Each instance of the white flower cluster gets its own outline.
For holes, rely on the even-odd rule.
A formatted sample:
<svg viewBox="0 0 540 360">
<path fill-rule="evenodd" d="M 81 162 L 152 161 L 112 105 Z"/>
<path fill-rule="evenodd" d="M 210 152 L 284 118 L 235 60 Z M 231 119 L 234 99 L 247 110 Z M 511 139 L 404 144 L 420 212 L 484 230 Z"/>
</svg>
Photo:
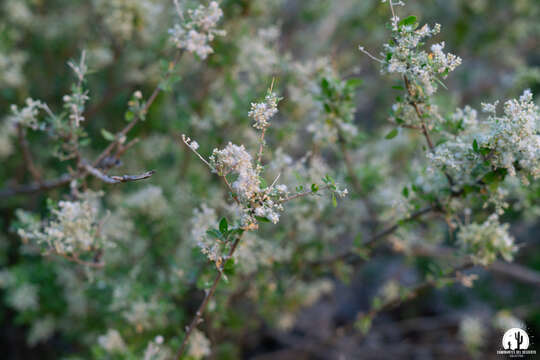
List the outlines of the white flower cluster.
<svg viewBox="0 0 540 360">
<path fill-rule="evenodd" d="M 438 23 L 432 28 L 427 24 L 418 30 L 416 27 L 416 19 L 412 17 L 399 21 L 398 17 L 392 18 L 392 34 L 393 42 L 384 45 L 384 53 L 382 54 L 384 58 L 382 71 L 390 73 L 399 73 L 405 76 L 411 81 L 422 87 L 426 95 L 432 95 L 437 89 L 438 76 L 444 78 L 460 64 L 462 59 L 452 54 L 446 54 L 442 51 L 445 45 L 444 42 L 432 45 L 430 54 L 418 48 L 423 45 L 425 38 L 434 36 L 440 32 L 441 27 Z"/>
<path fill-rule="evenodd" d="M 40 128 L 40 124 L 38 122 L 38 118 L 40 111 L 46 108 L 45 104 L 38 100 L 34 100 L 30 98 L 26 98 L 26 106 L 20 109 L 15 105 L 11 105 L 11 109 L 12 113 L 11 121 L 17 124 L 36 130 Z"/>
<path fill-rule="evenodd" d="M 164 340 L 163 336 L 159 335 L 152 339 L 154 340 L 149 342 L 146 348 L 144 353 L 143 360 L 165 360 L 173 358 L 172 352 L 168 348 L 163 345 Z"/>
<path fill-rule="evenodd" d="M 98 337 L 97 341 L 99 345 L 109 353 L 113 354 L 114 353 L 122 353 L 126 351 L 126 345 L 119 332 L 115 329 L 108 329 L 107 333 Z"/>
<path fill-rule="evenodd" d="M 258 173 L 255 169 L 252 163 L 252 158 L 243 145 L 237 145 L 230 143 L 222 150 L 215 149 L 210 159 L 210 164 L 220 176 L 226 176 L 232 173 L 237 175 L 237 179 L 233 182 L 231 186 L 237 197 L 246 206 L 244 210 L 243 224 L 246 226 L 257 223 L 256 217 L 264 217 L 276 224 L 279 220 L 279 211 L 283 210 L 280 200 L 287 194 L 287 187 L 284 185 L 274 185 L 261 189 L 261 181 Z"/>
<path fill-rule="evenodd" d="M 270 92 L 265 98 L 265 102 L 259 103 L 251 103 L 251 109 L 248 113 L 248 116 L 252 118 L 254 121 L 253 127 L 257 129 L 262 130 L 266 129 L 269 125 L 269 120 L 278 112 L 277 107 L 279 100 L 280 100 L 275 93 Z"/>
<path fill-rule="evenodd" d="M 462 249 L 471 255 L 472 260 L 476 263 L 486 266 L 495 261 L 498 255 L 502 256 L 507 262 L 513 260 L 513 254 L 517 251 L 517 247 L 514 243 L 514 238 L 508 232 L 508 224 L 500 224 L 497 214 L 493 214 L 482 224 L 473 223 L 463 226 L 458 233 L 458 241 Z"/>
<path fill-rule="evenodd" d="M 39 301 L 38 288 L 36 285 L 29 283 L 22 283 L 10 288 L 8 292 L 6 301 L 8 305 L 19 311 L 35 310 L 39 309 Z"/>
<path fill-rule="evenodd" d="M 200 5 L 194 10 L 188 10 L 188 15 L 190 19 L 183 24 L 176 24 L 169 32 L 172 40 L 179 49 L 184 49 L 192 53 L 196 53 L 201 59 L 206 59 L 209 54 L 213 53 L 213 48 L 208 44 L 217 36 L 225 36 L 225 31 L 216 29 L 217 23 L 224 14 L 216 1 L 212 1 L 207 7 Z M 182 12 L 178 14 L 183 18 Z"/>
<path fill-rule="evenodd" d="M 267 28 L 258 29 L 256 36 L 249 34 L 240 39 L 239 44 L 238 67 L 236 71 L 246 75 L 247 81 L 252 83 L 265 76 L 269 76 L 276 71 L 278 63 L 280 65 L 280 54 L 278 50 L 277 42 L 280 35 L 279 27 L 274 26 Z M 246 91 L 250 88 L 246 86 Z"/>
<path fill-rule="evenodd" d="M 194 243 L 200 248 L 202 253 L 208 257 L 208 259 L 218 265 L 218 266 L 223 263 L 223 255 L 221 249 L 220 242 L 216 241 L 216 239 L 211 239 L 207 234 L 207 230 L 215 227 L 217 223 L 217 216 L 215 210 L 209 207 L 205 204 L 202 204 L 200 208 L 193 211 L 193 216 L 191 219 L 191 237 Z"/>
<path fill-rule="evenodd" d="M 146 301 L 141 299 L 136 301 L 129 303 L 129 307 L 123 311 L 122 315 L 128 322 L 134 326 L 136 331 L 140 333 L 145 330 L 153 328 L 157 322 L 161 320 L 157 315 L 158 305 L 155 300 Z"/>
<path fill-rule="evenodd" d="M 486 339 L 486 334 L 487 330 L 485 325 L 479 318 L 475 317 L 467 316 L 460 321 L 459 331 L 459 335 L 461 339 L 468 349 L 470 351 L 474 353 L 480 349 L 485 343 Z"/>
<path fill-rule="evenodd" d="M 32 347 L 39 343 L 44 343 L 53 336 L 56 329 L 56 322 L 52 316 L 46 316 L 41 318 L 33 323 L 29 331 L 27 338 L 27 343 Z"/>
<path fill-rule="evenodd" d="M 191 335 L 189 342 L 189 349 L 187 355 L 194 359 L 198 360 L 210 355 L 211 355 L 210 342 L 206 336 L 202 332 L 197 329 L 194 329 Z"/>
<path fill-rule="evenodd" d="M 13 87 L 17 87 L 23 85 L 25 81 L 23 70 L 23 66 L 27 60 L 27 56 L 22 52 L 3 53 L 0 49 L 0 82 L 4 83 L 7 86 Z"/>
<path fill-rule="evenodd" d="M 154 220 L 162 218 L 167 212 L 169 208 L 167 200 L 165 197 L 161 188 L 153 185 L 149 185 L 128 196 L 125 201 L 126 207 L 136 210 Z"/>
<path fill-rule="evenodd" d="M 427 157 L 430 163 L 428 169 L 429 174 L 434 174 L 436 168 L 443 170 L 452 177 L 456 185 L 469 184 L 473 184 L 477 181 L 472 173 L 476 165 L 482 162 L 481 155 L 472 151 L 472 139 L 468 136 L 463 135 L 439 145 L 431 152 L 427 153 Z"/>
<path fill-rule="evenodd" d="M 477 112 L 469 107 L 459 109 L 451 118 L 453 124 L 461 129 L 457 135 L 447 135 L 451 138 L 435 148 L 432 153 L 427 154 L 430 164 L 430 169 L 437 168 L 442 169 L 452 176 L 457 185 L 464 184 L 476 184 L 487 172 L 498 169 L 505 169 L 511 177 L 520 174 L 523 182 L 528 184 L 527 175 L 537 179 L 540 175 L 540 138 L 538 134 L 540 123 L 540 113 L 538 108 L 532 101 L 532 94 L 527 89 L 520 98 L 507 101 L 504 106 L 504 112 L 502 116 L 496 116 L 496 104 L 483 104 L 484 110 L 490 113 L 489 117 L 481 122 L 477 117 Z M 489 166 L 485 167 L 486 161 Z"/>
<path fill-rule="evenodd" d="M 526 90 L 518 100 L 514 99 L 504 103 L 504 114 L 501 116 L 491 115 L 488 120 L 491 128 L 491 132 L 488 137 L 481 140 L 480 145 L 485 146 L 493 151 L 489 156 L 490 161 L 497 167 L 501 167 L 506 169 L 510 175 L 515 176 L 517 171 L 520 170 L 524 173 L 533 176 L 536 180 L 540 175 L 540 112 L 538 107 L 532 102 L 532 94 L 530 90 Z M 523 180 L 527 181 L 523 176 Z"/>
<path fill-rule="evenodd" d="M 47 224 L 42 225 L 32 220 L 26 213 L 19 210 L 17 214 L 23 225 L 18 231 L 19 236 L 26 240 L 34 240 L 40 245 L 45 245 L 49 250 L 62 255 L 70 255 L 95 250 L 110 244 L 102 236 L 98 237 L 99 222 L 98 221 L 98 208 L 87 199 L 75 201 L 60 201 L 57 208 L 52 210 L 52 219 Z"/>
<path fill-rule="evenodd" d="M 505 331 L 512 328 L 518 328 L 525 329 L 525 325 L 523 321 L 515 316 L 507 310 L 500 310 L 496 315 L 493 321 L 494 328 Z"/>
<path fill-rule="evenodd" d="M 232 184 L 232 188 L 241 200 L 251 200 L 260 188 L 260 179 L 252 164 L 252 158 L 243 145 L 238 146 L 229 142 L 227 146 L 222 150 L 214 149 L 209 162 L 220 176 L 226 176 L 231 173 L 238 175 L 237 179 Z"/>
<path fill-rule="evenodd" d="M 158 2 L 150 0 L 93 0 L 93 5 L 97 13 L 103 16 L 103 22 L 110 32 L 119 40 L 128 40 L 136 34 L 141 33 L 147 35 L 142 31 L 151 22 L 156 20 L 163 11 L 163 5 Z"/>
</svg>

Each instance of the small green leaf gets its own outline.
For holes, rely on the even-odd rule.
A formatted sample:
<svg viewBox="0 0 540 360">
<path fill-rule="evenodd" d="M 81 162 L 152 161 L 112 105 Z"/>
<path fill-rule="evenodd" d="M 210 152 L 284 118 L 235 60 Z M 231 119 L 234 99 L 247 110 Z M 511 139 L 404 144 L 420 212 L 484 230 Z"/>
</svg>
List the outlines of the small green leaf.
<svg viewBox="0 0 540 360">
<path fill-rule="evenodd" d="M 375 310 L 379 310 L 382 307 L 383 303 L 382 299 L 379 297 L 377 296 L 373 298 L 372 302 L 372 306 Z"/>
<path fill-rule="evenodd" d="M 270 220 L 268 218 L 259 216 L 256 216 L 256 219 L 261 222 L 271 223 L 270 222 Z"/>
<path fill-rule="evenodd" d="M 385 137 L 385 139 L 391 139 L 395 138 L 398 134 L 398 130 L 395 128 L 391 130 Z"/>
<path fill-rule="evenodd" d="M 220 220 L 219 225 L 219 231 L 225 236 L 227 235 L 228 231 L 228 223 L 226 218 L 224 217 Z"/>
<path fill-rule="evenodd" d="M 363 80 L 358 78 L 352 78 L 346 81 L 346 86 L 352 89 L 359 87 L 363 82 Z"/>
<path fill-rule="evenodd" d="M 337 207 L 337 200 L 335 194 L 332 194 L 332 205 L 335 207 Z"/>
<path fill-rule="evenodd" d="M 241 235 L 244 231 L 243 229 L 239 228 L 235 228 L 229 231 L 229 235 Z"/>
<path fill-rule="evenodd" d="M 105 129 L 101 129 L 101 133 L 105 140 L 112 141 L 116 140 L 115 139 L 115 135 Z"/>
<path fill-rule="evenodd" d="M 134 119 L 135 115 L 132 111 L 127 111 L 125 114 L 125 120 L 129 122 L 130 122 Z"/>
<path fill-rule="evenodd" d="M 398 24 L 399 27 L 413 25 L 415 24 L 417 20 L 416 16 L 412 15 L 410 16 L 405 18 L 401 20 Z"/>
<path fill-rule="evenodd" d="M 408 198 L 409 194 L 409 190 L 408 187 L 405 186 L 402 191 L 403 196 L 406 198 Z"/>
<path fill-rule="evenodd" d="M 485 147 L 483 147 L 479 149 L 480 153 L 485 156 L 489 154 L 490 154 L 491 150 L 492 149 Z"/>
<path fill-rule="evenodd" d="M 314 193 L 316 193 L 319 189 L 318 185 L 317 185 L 313 183 L 311 186 L 311 191 Z"/>
<path fill-rule="evenodd" d="M 355 327 L 360 330 L 360 332 L 364 335 L 366 335 L 369 331 L 371 329 L 372 321 L 371 317 L 361 314 L 363 315 L 360 315 L 358 320 L 355 323 Z"/>
<path fill-rule="evenodd" d="M 322 78 L 321 83 L 321 88 L 325 96 L 330 97 L 332 96 L 332 92 L 330 88 L 330 84 L 328 80 L 326 78 Z"/>
<path fill-rule="evenodd" d="M 233 258 L 229 258 L 224 264 L 223 267 L 223 271 L 225 275 L 229 276 L 234 275 L 235 271 L 235 263 Z"/>
<path fill-rule="evenodd" d="M 326 112 L 327 113 L 331 113 L 332 111 L 332 110 L 329 104 L 328 103 L 324 103 L 324 108 Z"/>
<path fill-rule="evenodd" d="M 214 238 L 218 239 L 222 239 L 222 235 L 221 232 L 216 229 L 211 229 L 206 231 L 206 234 Z"/>
<path fill-rule="evenodd" d="M 473 150 L 475 153 L 479 153 L 479 147 L 476 139 L 473 140 L 472 148 L 473 146 Z"/>
</svg>

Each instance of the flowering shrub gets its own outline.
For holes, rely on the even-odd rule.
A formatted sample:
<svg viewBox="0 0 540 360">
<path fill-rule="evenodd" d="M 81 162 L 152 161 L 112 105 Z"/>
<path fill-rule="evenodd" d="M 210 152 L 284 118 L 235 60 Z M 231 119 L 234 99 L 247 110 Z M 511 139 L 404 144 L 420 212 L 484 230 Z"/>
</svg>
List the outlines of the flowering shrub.
<svg viewBox="0 0 540 360">
<path fill-rule="evenodd" d="M 383 346 L 393 358 L 410 354 L 408 320 L 419 333 L 418 342 L 433 356 L 440 353 L 423 331 L 437 331 L 458 357 L 481 356 L 489 343 L 500 343 L 499 332 L 515 326 L 539 329 L 530 307 L 539 291 L 537 226 L 540 213 L 540 112 L 535 95 L 540 80 L 531 43 L 539 35 L 537 21 L 540 9 L 536 1 L 494 2 L 456 0 L 439 5 L 386 0 L 297 2 L 284 0 L 160 1 L 8 1 L 0 6 L 0 78 L 5 85 L 0 94 L 4 112 L 0 121 L 0 156 L 5 170 L 0 176 L 0 296 L 3 321 L 8 358 L 19 348 L 28 357 L 76 359 L 195 359 L 284 358 L 300 352 L 310 358 L 357 358 Z M 529 285 L 527 295 L 518 295 L 521 282 Z M 424 19 L 437 19 L 444 25 L 425 23 Z"/>
</svg>

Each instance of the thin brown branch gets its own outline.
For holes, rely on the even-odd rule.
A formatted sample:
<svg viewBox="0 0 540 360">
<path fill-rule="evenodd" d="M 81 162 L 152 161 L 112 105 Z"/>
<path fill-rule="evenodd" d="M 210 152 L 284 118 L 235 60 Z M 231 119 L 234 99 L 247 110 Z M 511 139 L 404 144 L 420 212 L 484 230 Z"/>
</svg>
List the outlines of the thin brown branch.
<svg viewBox="0 0 540 360">
<path fill-rule="evenodd" d="M 339 142 L 344 159 L 348 175 L 352 182 L 352 184 L 355 190 L 356 190 L 359 194 L 362 189 L 361 183 L 354 169 L 353 161 L 352 160 L 350 154 L 347 150 L 345 142 L 341 138 Z"/>
<path fill-rule="evenodd" d="M 124 146 L 125 145 L 120 146 L 114 157 L 116 159 L 120 158 L 124 153 L 132 147 L 139 142 L 139 138 L 134 138 Z"/>
<path fill-rule="evenodd" d="M 231 195 L 235 201 L 238 205 L 241 205 L 241 203 L 234 191 L 228 180 L 224 174 L 223 176 L 220 176 L 223 178 L 224 182 L 226 185 L 231 194 Z"/>
<path fill-rule="evenodd" d="M 51 180 L 32 183 L 24 185 L 18 185 L 8 188 L 0 189 L 0 197 L 10 197 L 19 194 L 29 194 L 52 189 L 68 184 L 72 180 L 85 177 L 87 173 L 87 169 L 71 174 L 63 174 L 60 178 Z M 116 140 L 110 143 L 100 154 L 92 164 L 92 168 L 96 168 L 109 156 L 112 151 L 120 145 L 120 141 L 140 120 L 138 117 L 133 120 L 116 135 Z M 141 112 L 147 113 L 157 96 L 161 91 L 159 84 L 154 90 Z M 181 58 L 183 51 L 178 51 L 173 61 L 170 65 L 170 70 L 165 77 L 165 81 L 172 75 L 172 71 L 177 65 Z M 145 173 L 139 178 L 122 177 L 112 178 L 116 182 L 122 182 L 139 180 L 151 176 L 149 173 Z M 130 147 L 136 143 L 132 141 L 125 146 L 117 151 L 116 157 L 120 156 Z M 105 166 L 106 169 L 111 166 Z"/>
<path fill-rule="evenodd" d="M 83 161 L 83 166 L 86 171 L 95 177 L 101 180 L 106 183 L 111 184 L 123 183 L 128 182 L 143 180 L 151 177 L 155 172 L 154 170 L 148 171 L 142 174 L 138 175 L 129 175 L 113 176 L 107 175 L 97 169 L 93 167 L 85 161 Z"/>
<path fill-rule="evenodd" d="M 125 127 L 116 135 L 116 140 L 110 143 L 97 158 L 92 165 L 93 167 L 97 167 L 113 150 L 119 143 L 122 138 L 126 136 L 129 131 L 140 121 L 140 117 L 137 116 Z M 141 111 L 144 114 L 146 114 L 158 95 L 162 90 L 160 86 L 161 85 L 157 85 Z M 170 63 L 169 68 L 169 72 L 165 75 L 164 79 L 165 81 L 169 79 L 173 72 L 172 70 L 176 67 L 181 58 L 183 54 L 183 50 L 179 50 L 176 54 L 174 60 Z"/>
<path fill-rule="evenodd" d="M 260 140 L 259 149 L 257 159 L 257 167 L 261 166 L 262 164 L 262 158 L 265 142 L 265 138 L 266 128 L 263 128 L 261 133 Z"/>
<path fill-rule="evenodd" d="M 24 129 L 21 124 L 17 124 L 17 131 L 18 139 L 22 152 L 27 170 L 29 171 L 33 179 L 37 182 L 41 182 L 42 177 L 41 174 L 35 165 L 33 159 L 30 149 L 29 144 L 26 138 L 26 134 Z"/>
<path fill-rule="evenodd" d="M 78 256 L 74 255 L 69 255 L 56 252 L 51 253 L 58 256 L 59 256 L 69 261 L 85 266 L 100 269 L 98 268 L 103 268 L 106 264 L 102 262 L 91 262 L 80 259 Z"/>
<path fill-rule="evenodd" d="M 493 273 L 512 278 L 522 282 L 530 284 L 534 286 L 540 287 L 540 272 L 534 270 L 515 263 L 510 263 L 498 260 L 497 260 L 487 267 L 487 270 Z M 439 247 L 417 246 L 411 250 L 414 255 L 419 256 L 426 256 L 438 258 L 448 258 L 455 256 L 455 252 L 450 248 L 446 247 Z"/>
<path fill-rule="evenodd" d="M 402 223 L 412 221 L 437 209 L 433 206 L 429 206 L 415 212 L 409 216 L 377 233 L 372 236 L 362 245 L 363 249 L 371 250 L 378 244 L 379 240 L 383 239 L 396 231 Z M 345 251 L 325 259 L 315 261 L 308 264 L 314 266 L 329 265 L 341 260 L 350 259 L 352 263 L 356 263 L 362 260 L 363 258 L 355 254 L 352 249 L 348 249 Z"/>
<path fill-rule="evenodd" d="M 0 198 L 9 197 L 14 196 L 18 194 L 30 194 L 49 190 L 66 185 L 77 176 L 67 173 L 62 175 L 56 179 L 46 181 L 36 182 L 29 184 L 22 185 L 18 185 L 11 187 L 5 188 L 0 190 Z"/>
<path fill-rule="evenodd" d="M 424 281 L 411 289 L 403 296 L 387 301 L 366 313 L 364 316 L 368 317 L 372 319 L 378 314 L 396 307 L 416 298 L 428 289 L 437 286 L 441 278 L 433 278 Z M 471 262 L 467 262 L 454 268 L 449 272 L 443 276 L 443 279 L 453 281 L 458 280 L 461 272 L 471 268 L 475 265 Z"/>
<path fill-rule="evenodd" d="M 426 125 L 425 122 L 423 114 L 420 109 L 417 102 L 412 100 L 411 99 L 411 104 L 414 108 L 417 115 L 421 123 L 421 129 L 423 134 L 426 139 L 427 142 L 430 150 L 433 151 L 434 147 L 433 143 L 431 139 Z M 410 82 L 406 76 L 403 77 L 406 87 L 408 93 L 411 98 L 414 98 L 414 91 L 411 86 Z"/>
<path fill-rule="evenodd" d="M 427 127 L 425 122 L 424 115 L 420 109 L 417 101 L 413 100 L 415 96 L 415 93 L 409 80 L 406 76 L 403 76 L 404 82 L 408 93 L 411 99 L 410 103 L 414 108 L 417 116 L 421 123 L 421 130 L 427 142 L 429 148 L 431 152 L 434 152 L 434 146 L 432 141 Z M 444 170 L 443 173 L 447 179 L 451 187 L 455 184 L 453 178 Z"/>
<path fill-rule="evenodd" d="M 319 191 L 324 190 L 325 190 L 331 187 L 331 185 L 325 185 L 317 189 L 317 191 L 310 190 L 302 192 L 297 193 L 290 196 L 280 201 L 280 203 L 285 203 L 292 200 L 303 197 L 317 194 Z"/>
<path fill-rule="evenodd" d="M 181 358 L 185 351 L 188 343 L 189 338 L 194 330 L 202 320 L 202 316 L 207 306 L 209 301 L 213 296 L 220 281 L 223 276 L 223 271 L 218 271 L 211 288 L 207 291 L 203 300 L 196 311 L 195 315 L 190 324 L 186 329 L 186 333 L 177 354 L 178 359 L 182 359 Z M 241 234 L 234 242 L 227 256 L 227 260 L 231 258 L 235 251 L 241 239 Z"/>
</svg>

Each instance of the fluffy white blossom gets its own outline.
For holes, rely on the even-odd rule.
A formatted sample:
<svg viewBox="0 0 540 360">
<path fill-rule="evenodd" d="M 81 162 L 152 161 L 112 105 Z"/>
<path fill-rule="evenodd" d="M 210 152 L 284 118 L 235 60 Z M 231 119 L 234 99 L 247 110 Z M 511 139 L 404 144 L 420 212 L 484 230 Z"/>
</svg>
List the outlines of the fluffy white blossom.
<svg viewBox="0 0 540 360">
<path fill-rule="evenodd" d="M 91 199 L 86 198 L 81 200 L 73 201 L 60 201 L 57 208 L 52 209 L 51 219 L 44 225 L 37 223 L 29 214 L 22 211 L 17 211 L 17 216 L 23 225 L 18 231 L 19 236 L 26 240 L 34 240 L 38 245 L 43 245 L 49 250 L 59 254 L 70 255 L 94 250 L 110 245 L 103 236 L 98 236 L 99 223 L 98 212 L 98 208 L 92 203 Z"/>
<path fill-rule="evenodd" d="M 210 342 L 206 336 L 202 332 L 197 329 L 194 329 L 190 337 L 189 342 L 189 349 L 187 354 L 195 359 L 201 359 L 211 354 Z"/>
<path fill-rule="evenodd" d="M 161 188 L 153 185 L 149 185 L 130 195 L 126 198 L 125 203 L 128 207 L 148 216 L 152 219 L 160 219 L 166 214 L 169 208 L 167 199 L 165 197 Z"/>
<path fill-rule="evenodd" d="M 488 106 L 484 103 L 484 110 L 490 114 L 486 119 L 479 119 L 476 111 L 468 107 L 463 110 L 459 109 L 451 117 L 454 126 L 459 129 L 457 134 L 447 134 L 447 141 L 435 147 L 434 151 L 427 154 L 430 164 L 430 169 L 438 168 L 451 175 L 457 185 L 467 184 L 475 185 L 491 172 L 503 169 L 510 177 L 519 176 L 526 185 L 528 182 L 527 175 L 537 179 L 540 175 L 540 135 L 538 135 L 538 128 L 540 121 L 540 114 L 538 108 L 532 101 L 532 94 L 526 90 L 518 100 L 510 100 L 505 102 L 503 115 L 498 116 L 494 105 Z M 503 200 L 500 192 L 491 200 Z"/>
<path fill-rule="evenodd" d="M 500 254 L 506 261 L 511 261 L 515 252 L 517 251 L 517 247 L 514 243 L 514 238 L 508 232 L 508 224 L 500 224 L 497 214 L 492 214 L 483 224 L 473 223 L 463 226 L 458 233 L 458 241 L 462 249 L 471 256 L 472 260 L 476 263 L 486 266 L 492 263 Z"/>
<path fill-rule="evenodd" d="M 413 83 L 421 86 L 425 95 L 431 95 L 437 90 L 438 76 L 444 78 L 452 71 L 461 64 L 461 59 L 453 54 L 445 54 L 443 50 L 445 43 L 434 44 L 431 48 L 431 54 L 420 48 L 424 43 L 426 38 L 431 37 L 439 33 L 441 28 L 439 24 L 435 24 L 433 28 L 426 24 L 420 28 L 416 28 L 415 19 L 413 17 L 402 20 L 403 24 L 396 16 L 392 20 L 392 37 L 394 41 L 384 45 L 384 50 L 382 64 L 382 71 L 389 73 L 397 73 L 407 77 Z"/>
<path fill-rule="evenodd" d="M 218 222 L 216 213 L 214 209 L 209 207 L 205 204 L 203 204 L 198 208 L 194 209 L 192 218 L 191 219 L 191 237 L 194 244 L 200 248 L 202 253 L 206 255 L 210 261 L 214 262 L 219 267 L 223 262 L 224 255 L 220 243 L 215 239 L 208 236 L 207 231 L 212 228 L 215 228 Z"/>
<path fill-rule="evenodd" d="M 257 32 L 256 36 L 250 35 L 244 36 L 239 42 L 238 66 L 237 71 L 245 75 L 251 82 L 255 82 L 263 76 L 268 76 L 275 72 L 277 67 L 280 62 L 280 54 L 278 50 L 277 41 L 281 32 L 277 27 L 273 26 L 272 27 L 260 29 Z"/>
<path fill-rule="evenodd" d="M 496 315 L 493 321 L 493 325 L 498 329 L 505 331 L 512 328 L 518 328 L 525 329 L 525 325 L 523 321 L 515 316 L 509 311 L 505 310 L 500 310 Z"/>
<path fill-rule="evenodd" d="M 23 108 L 19 109 L 16 105 L 11 105 L 12 116 L 11 121 L 17 124 L 37 130 L 41 126 L 38 122 L 38 116 L 41 110 L 45 109 L 46 105 L 40 101 L 27 98 L 26 100 L 26 104 Z"/>
<path fill-rule="evenodd" d="M 38 286 L 28 283 L 23 283 L 11 289 L 8 293 L 6 301 L 10 306 L 19 311 L 33 310 L 37 310 L 39 307 Z"/>
<path fill-rule="evenodd" d="M 208 6 L 200 5 L 194 10 L 190 9 L 187 13 L 189 19 L 182 24 L 176 24 L 169 32 L 172 40 L 179 49 L 184 49 L 192 53 L 196 53 L 201 59 L 206 59 L 209 54 L 213 53 L 213 49 L 209 44 L 216 35 L 225 36 L 225 31 L 216 29 L 217 23 L 224 14 L 216 1 L 212 1 Z M 181 17 L 184 15 L 180 13 Z"/>
<path fill-rule="evenodd" d="M 14 87 L 18 87 L 24 84 L 25 80 L 23 71 L 23 67 L 27 60 L 27 57 L 24 52 L 16 51 L 9 53 L 3 53 L 0 49 L 0 82 L 4 83 L 7 86 Z"/>
<path fill-rule="evenodd" d="M 229 142 L 227 146 L 221 150 L 215 148 L 210 158 L 210 162 L 219 175 L 225 176 L 231 173 L 238 175 L 237 179 L 232 183 L 232 187 L 239 197 L 245 200 L 251 199 L 260 189 L 260 182 L 259 177 L 254 168 L 252 162 L 252 158 L 243 145 L 236 145 Z"/>
<path fill-rule="evenodd" d="M 540 136 L 539 132 L 540 120 L 540 115 L 539 108 L 532 102 L 532 94 L 530 90 L 526 90 L 520 98 L 507 101 L 504 105 L 504 112 L 502 116 L 491 115 L 488 120 L 490 125 L 491 131 L 487 138 L 481 143 L 493 151 L 489 156 L 490 160 L 495 166 L 507 169 L 508 173 L 514 177 L 519 170 L 530 175 L 534 178 L 540 177 Z"/>
<path fill-rule="evenodd" d="M 107 333 L 98 337 L 98 344 L 108 352 L 111 353 L 123 353 L 126 349 L 126 345 L 119 332 L 115 329 L 108 329 Z"/>
<path fill-rule="evenodd" d="M 487 331 L 486 327 L 480 319 L 476 317 L 467 316 L 460 322 L 459 329 L 459 336 L 463 342 L 470 351 L 475 352 L 485 344 Z"/>
<path fill-rule="evenodd" d="M 27 339 L 28 344 L 33 347 L 35 345 L 46 341 L 53 336 L 56 326 L 56 322 L 52 316 L 47 316 L 39 319 L 33 323 L 29 331 Z"/>
<path fill-rule="evenodd" d="M 151 0 L 93 0 L 92 3 L 95 8 L 96 12 L 100 14 L 103 18 L 103 22 L 110 32 L 118 39 L 124 41 L 128 40 L 137 34 L 142 34 L 145 39 L 150 36 L 151 31 L 145 32 L 146 28 L 151 28 L 159 23 L 159 16 L 164 10 L 163 4 L 159 2 Z"/>
<path fill-rule="evenodd" d="M 269 93 L 265 98 L 265 102 L 259 103 L 251 103 L 251 109 L 248 113 L 248 116 L 252 118 L 254 121 L 253 127 L 257 129 L 262 130 L 266 129 L 269 125 L 269 120 L 278 112 L 277 107 L 279 99 L 275 93 Z"/>
</svg>

